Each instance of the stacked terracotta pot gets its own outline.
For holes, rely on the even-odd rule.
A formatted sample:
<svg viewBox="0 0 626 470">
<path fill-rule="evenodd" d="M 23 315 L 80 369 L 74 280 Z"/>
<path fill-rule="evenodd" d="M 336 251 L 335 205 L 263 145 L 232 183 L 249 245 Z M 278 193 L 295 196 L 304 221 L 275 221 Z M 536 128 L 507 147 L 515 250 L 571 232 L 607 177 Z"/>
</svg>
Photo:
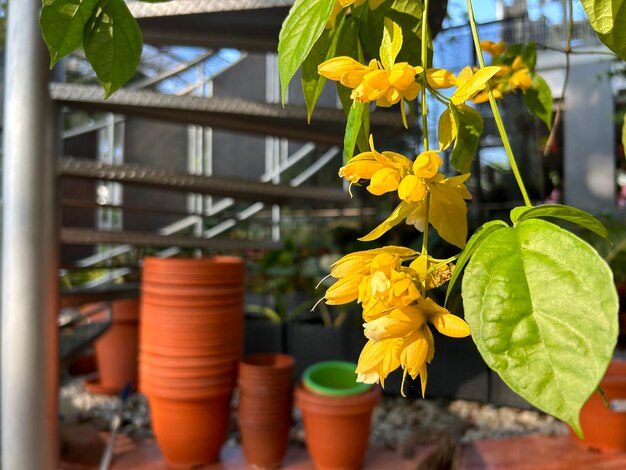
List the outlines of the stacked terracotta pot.
<svg viewBox="0 0 626 470">
<path fill-rule="evenodd" d="M 289 355 L 267 353 L 250 355 L 245 357 L 239 365 L 239 400 L 237 412 L 238 423 L 241 434 L 243 451 L 247 463 L 258 468 L 275 468 L 280 466 L 286 453 L 289 429 L 291 424 L 292 394 L 294 359 Z"/>
<path fill-rule="evenodd" d="M 111 312 L 111 327 L 95 344 L 95 351 L 99 374 L 99 378 L 87 381 L 85 385 L 88 390 L 94 393 L 113 395 L 118 395 L 128 383 L 135 390 L 137 383 L 138 330 L 139 324 L 139 301 L 135 299 L 116 300 L 110 304 Z M 91 317 L 93 321 L 105 321 L 107 304 L 90 304 L 85 307 L 85 311 L 101 310 L 97 314 Z"/>
<path fill-rule="evenodd" d="M 243 333 L 244 265 L 241 259 L 233 257 L 216 257 L 199 259 L 173 259 L 145 258 L 142 285 L 140 340 L 140 389 L 149 399 L 153 430 L 166 460 L 171 466 L 186 467 L 212 463 L 217 460 L 228 429 L 231 395 L 236 383 L 238 361 L 241 357 Z"/>
</svg>

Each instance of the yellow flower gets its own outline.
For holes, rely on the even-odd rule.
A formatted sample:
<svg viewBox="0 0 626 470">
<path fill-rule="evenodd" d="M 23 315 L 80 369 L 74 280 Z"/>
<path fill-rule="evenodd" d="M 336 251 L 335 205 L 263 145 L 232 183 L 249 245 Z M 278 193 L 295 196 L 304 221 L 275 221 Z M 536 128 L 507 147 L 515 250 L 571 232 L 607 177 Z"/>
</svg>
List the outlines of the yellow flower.
<svg viewBox="0 0 626 470">
<path fill-rule="evenodd" d="M 401 265 L 402 258 L 414 256 L 416 252 L 405 247 L 388 246 L 382 248 L 352 253 L 345 256 L 332 265 L 331 276 L 339 279 L 325 293 L 326 304 L 335 305 L 348 303 L 358 299 L 364 288 L 360 285 L 364 282 L 371 282 L 371 276 L 378 271 L 391 275 L 392 267 Z M 394 282 L 398 279 L 394 277 Z"/>
<path fill-rule="evenodd" d="M 452 276 L 454 266 L 445 262 L 445 260 L 436 259 L 429 256 L 427 261 L 427 257 L 422 254 L 410 263 L 409 268 L 415 272 L 414 277 L 420 285 L 425 284 L 427 290 L 435 288 L 440 286 L 447 282 Z"/>
<path fill-rule="evenodd" d="M 414 77 L 424 70 L 419 66 L 412 66 L 405 62 L 396 63 L 395 61 L 402 47 L 402 35 L 401 28 L 390 20 L 386 19 L 384 32 L 380 50 L 381 63 L 372 59 L 368 67 L 359 63 L 348 57 L 341 56 L 327 60 L 318 66 L 318 73 L 330 80 L 339 81 L 345 86 L 352 89 L 351 98 L 362 103 L 376 102 L 377 106 L 388 107 L 400 102 L 403 124 L 408 128 L 403 100 L 415 100 L 421 88 Z"/>
<path fill-rule="evenodd" d="M 467 235 L 467 210 L 465 199 L 471 199 L 471 195 L 464 184 L 469 174 L 461 175 L 446 179 L 444 175 L 438 174 L 433 178 L 424 181 L 426 188 L 431 197 L 430 203 L 429 222 L 437 231 L 442 238 L 452 244 L 461 248 L 465 246 Z M 407 224 L 413 225 L 422 232 L 425 228 L 426 217 L 424 200 L 416 202 L 408 202 L 403 200 L 394 210 L 387 219 L 365 236 L 360 238 L 361 241 L 371 241 L 377 239 L 389 230 L 406 219 Z"/>
<path fill-rule="evenodd" d="M 490 41 L 485 40 L 480 42 L 480 46 L 483 51 L 489 53 L 494 56 L 500 55 L 506 49 L 506 45 L 504 41 L 501 41 L 497 43 Z"/>
<path fill-rule="evenodd" d="M 455 76 L 449 71 L 445 69 L 431 68 L 426 71 L 426 75 L 428 83 L 432 88 L 438 89 L 445 88 L 449 88 L 457 84 L 457 80 Z"/>
<path fill-rule="evenodd" d="M 351 184 L 356 183 L 362 179 L 371 179 L 370 183 L 367 188 L 369 192 L 376 195 L 380 195 L 397 189 L 400 182 L 411 169 L 413 162 L 404 156 L 393 152 L 385 151 L 381 153 L 377 152 L 374 147 L 373 136 L 370 136 L 370 152 L 364 152 L 354 157 L 343 167 L 339 171 L 339 177 L 345 177 Z"/>
<path fill-rule="evenodd" d="M 519 55 L 514 60 L 511 67 L 512 73 L 508 80 L 511 90 L 520 89 L 524 91 L 532 87 L 532 79 L 529 72 L 528 68 L 524 66 L 522 59 Z"/>
<path fill-rule="evenodd" d="M 414 380 L 419 374 L 421 381 L 422 391 L 424 395 L 427 381 L 426 364 L 431 362 L 434 355 L 434 342 L 431 331 L 425 323 L 429 321 L 444 335 L 457 338 L 468 336 L 470 332 L 467 323 L 430 299 L 421 298 L 414 305 L 392 309 L 385 315 L 367 322 L 364 326 L 364 334 L 369 340 L 361 353 L 357 367 L 358 381 L 369 383 L 380 382 L 383 387 L 385 378 L 398 367 L 404 368 L 403 383 L 408 373 Z"/>
</svg>

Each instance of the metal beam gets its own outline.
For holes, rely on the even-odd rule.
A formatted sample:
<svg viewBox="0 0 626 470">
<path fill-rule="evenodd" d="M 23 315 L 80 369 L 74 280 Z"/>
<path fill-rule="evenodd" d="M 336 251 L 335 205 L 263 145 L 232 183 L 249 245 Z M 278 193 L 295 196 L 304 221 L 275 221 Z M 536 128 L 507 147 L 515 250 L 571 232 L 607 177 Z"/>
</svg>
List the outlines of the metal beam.
<svg viewBox="0 0 626 470">
<path fill-rule="evenodd" d="M 57 398 L 58 392 L 58 337 L 56 319 L 58 310 L 56 169 L 55 164 L 55 110 L 48 93 L 49 57 L 42 41 L 38 23 L 41 0 L 22 0 L 9 3 L 5 69 L 4 134 L 4 169 L 3 173 L 4 195 L 2 267 L 2 467 L 6 469 L 56 470 L 58 466 Z"/>
</svg>

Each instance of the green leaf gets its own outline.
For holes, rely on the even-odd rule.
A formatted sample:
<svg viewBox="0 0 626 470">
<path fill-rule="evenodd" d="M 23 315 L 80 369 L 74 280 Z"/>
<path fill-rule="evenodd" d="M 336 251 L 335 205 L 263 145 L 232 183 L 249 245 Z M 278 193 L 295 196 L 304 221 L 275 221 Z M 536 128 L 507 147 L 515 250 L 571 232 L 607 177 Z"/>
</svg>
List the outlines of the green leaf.
<svg viewBox="0 0 626 470">
<path fill-rule="evenodd" d="M 612 0 L 608 2 L 605 0 L 580 0 L 588 16 L 591 26 L 596 32 L 600 40 L 610 49 L 623 60 L 626 60 L 626 4 L 624 0 Z"/>
<path fill-rule="evenodd" d="M 579 410 L 596 389 L 613 355 L 618 333 L 618 299 L 614 286 L 611 270 L 593 248 L 571 233 L 543 220 L 533 219 L 520 222 L 514 227 L 494 231 L 477 247 L 466 268 L 462 284 L 465 318 L 470 327 L 474 341 L 486 362 L 516 392 L 535 406 L 568 423 L 581 436 Z"/>
<path fill-rule="evenodd" d="M 327 60 L 334 57 L 338 39 L 344 24 L 345 15 L 342 14 L 337 20 L 334 29 L 325 29 L 302 64 L 302 87 L 308 113 L 309 123 L 317 101 L 324 87 L 326 78 L 318 73 L 318 65 Z"/>
<path fill-rule="evenodd" d="M 381 46 L 379 52 L 381 61 L 385 69 L 391 69 L 401 49 L 403 41 L 401 28 L 395 23 L 388 18 L 384 18 L 384 27 Z"/>
<path fill-rule="evenodd" d="M 453 287 L 467 263 L 477 248 L 492 232 L 508 226 L 504 221 L 498 220 L 494 220 L 484 224 L 471 236 L 462 252 L 460 254 L 456 261 L 454 270 L 447 289 L 444 304 L 444 308 L 447 303 L 448 298 L 451 292 Z"/>
<path fill-rule="evenodd" d="M 552 126 L 552 117 L 553 97 L 549 86 L 545 80 L 540 76 L 536 74 L 532 78 L 533 84 L 532 88 L 528 89 L 523 95 L 524 102 L 529 111 L 543 121 L 550 130 Z"/>
<path fill-rule="evenodd" d="M 477 150 L 484 125 L 482 115 L 473 108 L 467 105 L 463 104 L 456 106 L 449 104 L 451 109 L 457 130 L 457 134 L 451 156 L 451 164 L 459 173 L 464 174 L 470 172 L 472 161 Z"/>
<path fill-rule="evenodd" d="M 457 128 L 456 121 L 450 109 L 446 109 L 441 115 L 439 120 L 438 127 L 438 139 L 441 151 L 448 148 L 451 144 L 457 137 Z"/>
<path fill-rule="evenodd" d="M 351 57 L 361 63 L 365 62 L 364 61 L 363 53 L 360 46 L 358 24 L 354 16 L 346 17 L 344 25 L 340 32 L 337 42 L 335 54 L 338 56 L 346 56 Z M 369 150 L 369 141 L 370 114 L 369 107 L 365 106 L 363 114 L 362 125 L 357 136 L 356 143 L 361 152 Z M 337 82 L 337 91 L 345 113 L 346 117 L 349 116 L 353 101 L 351 97 L 352 90 L 344 86 Z"/>
<path fill-rule="evenodd" d="M 534 42 L 535 41 L 531 41 L 527 44 L 526 44 L 521 55 L 522 61 L 524 65 L 528 68 L 531 73 L 533 73 L 535 69 L 536 63 L 536 46 Z"/>
<path fill-rule="evenodd" d="M 51 56 L 51 68 L 63 57 L 82 47 L 83 43 L 84 28 L 99 0 L 44 0 L 40 17 L 40 25 L 43 37 Z"/>
<path fill-rule="evenodd" d="M 541 206 L 531 207 L 523 206 L 514 208 L 510 215 L 511 219 L 514 224 L 526 220 L 539 217 L 550 217 L 568 221 L 576 224 L 591 231 L 608 240 L 608 234 L 607 230 L 601 222 L 593 216 L 582 210 L 574 207 L 556 204 L 546 204 Z"/>
<path fill-rule="evenodd" d="M 141 32 L 137 23 L 123 0 L 100 0 L 92 15 L 86 24 L 83 41 L 85 53 L 105 91 L 105 97 L 109 96 L 118 89 L 132 77 L 139 63 L 142 50 L 142 39 Z"/>
<path fill-rule="evenodd" d="M 359 30 L 362 43 L 370 56 L 376 58 L 379 54 L 379 50 L 382 40 L 385 17 L 397 24 L 401 29 L 404 37 L 403 43 L 397 58 L 398 62 L 407 62 L 413 65 L 421 65 L 421 30 L 422 2 L 413 0 L 385 0 L 375 11 L 365 7 L 359 16 Z M 432 52 L 432 44 L 429 44 L 429 52 Z"/>
<path fill-rule="evenodd" d="M 281 86 L 281 97 L 283 102 L 289 83 L 300 66 L 307 57 L 316 42 L 323 32 L 332 9 L 333 0 L 296 0 L 283 24 L 279 35 L 278 54 L 278 64 Z"/>
<path fill-rule="evenodd" d="M 491 79 L 501 68 L 498 66 L 488 66 L 478 70 L 469 80 L 457 89 L 451 97 L 451 102 L 456 105 L 463 103 L 485 87 L 485 83 Z"/>
<path fill-rule="evenodd" d="M 363 124 L 363 112 L 366 105 L 360 102 L 355 100 L 352 104 L 346 125 L 344 140 L 344 162 L 347 163 L 352 158 L 358 134 Z"/>
</svg>

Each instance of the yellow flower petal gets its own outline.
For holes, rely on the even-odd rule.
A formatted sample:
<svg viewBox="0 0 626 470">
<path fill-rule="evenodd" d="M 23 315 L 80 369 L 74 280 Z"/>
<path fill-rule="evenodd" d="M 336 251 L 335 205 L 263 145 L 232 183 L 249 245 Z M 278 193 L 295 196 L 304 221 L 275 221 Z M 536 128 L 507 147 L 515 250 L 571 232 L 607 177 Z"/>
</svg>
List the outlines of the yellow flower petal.
<svg viewBox="0 0 626 470">
<path fill-rule="evenodd" d="M 444 163 L 438 155 L 438 151 L 431 150 L 422 153 L 418 155 L 413 165 L 413 173 L 417 176 L 424 178 L 432 178 L 437 174 L 439 167 Z"/>
<path fill-rule="evenodd" d="M 361 71 L 365 73 L 369 71 L 368 67 L 347 56 L 340 56 L 327 60 L 318 66 L 318 73 L 328 79 L 336 81 L 340 81 L 344 74 L 352 73 Z"/>
<path fill-rule="evenodd" d="M 414 175 L 407 175 L 401 182 L 398 188 L 398 194 L 400 198 L 408 203 L 412 203 L 421 202 L 426 197 L 427 189 L 422 179 Z"/>
<path fill-rule="evenodd" d="M 430 321 L 440 333 L 450 337 L 459 338 L 466 337 L 470 335 L 469 325 L 464 320 L 457 316 L 450 313 L 440 313 L 431 318 Z"/>
<path fill-rule="evenodd" d="M 386 167 L 378 161 L 372 152 L 364 152 L 353 157 L 344 167 L 339 169 L 339 176 L 344 177 L 349 181 L 354 183 L 362 179 L 371 179 L 374 174 L 380 170 Z"/>
<path fill-rule="evenodd" d="M 352 276 L 347 276 L 340 279 L 336 282 L 327 290 L 325 295 L 326 303 L 330 305 L 338 305 L 351 302 L 357 299 L 358 295 L 358 286 L 364 276 L 358 275 L 354 275 Z"/>
<path fill-rule="evenodd" d="M 377 171 L 372 175 L 370 184 L 367 188 L 369 192 L 375 195 L 381 195 L 388 192 L 395 191 L 400 183 L 401 176 L 397 170 L 393 168 L 386 167 Z"/>
<path fill-rule="evenodd" d="M 434 68 L 427 70 L 426 75 L 428 83 L 432 88 L 438 89 L 449 88 L 457 84 L 456 78 L 449 70 L 443 69 Z"/>
</svg>

